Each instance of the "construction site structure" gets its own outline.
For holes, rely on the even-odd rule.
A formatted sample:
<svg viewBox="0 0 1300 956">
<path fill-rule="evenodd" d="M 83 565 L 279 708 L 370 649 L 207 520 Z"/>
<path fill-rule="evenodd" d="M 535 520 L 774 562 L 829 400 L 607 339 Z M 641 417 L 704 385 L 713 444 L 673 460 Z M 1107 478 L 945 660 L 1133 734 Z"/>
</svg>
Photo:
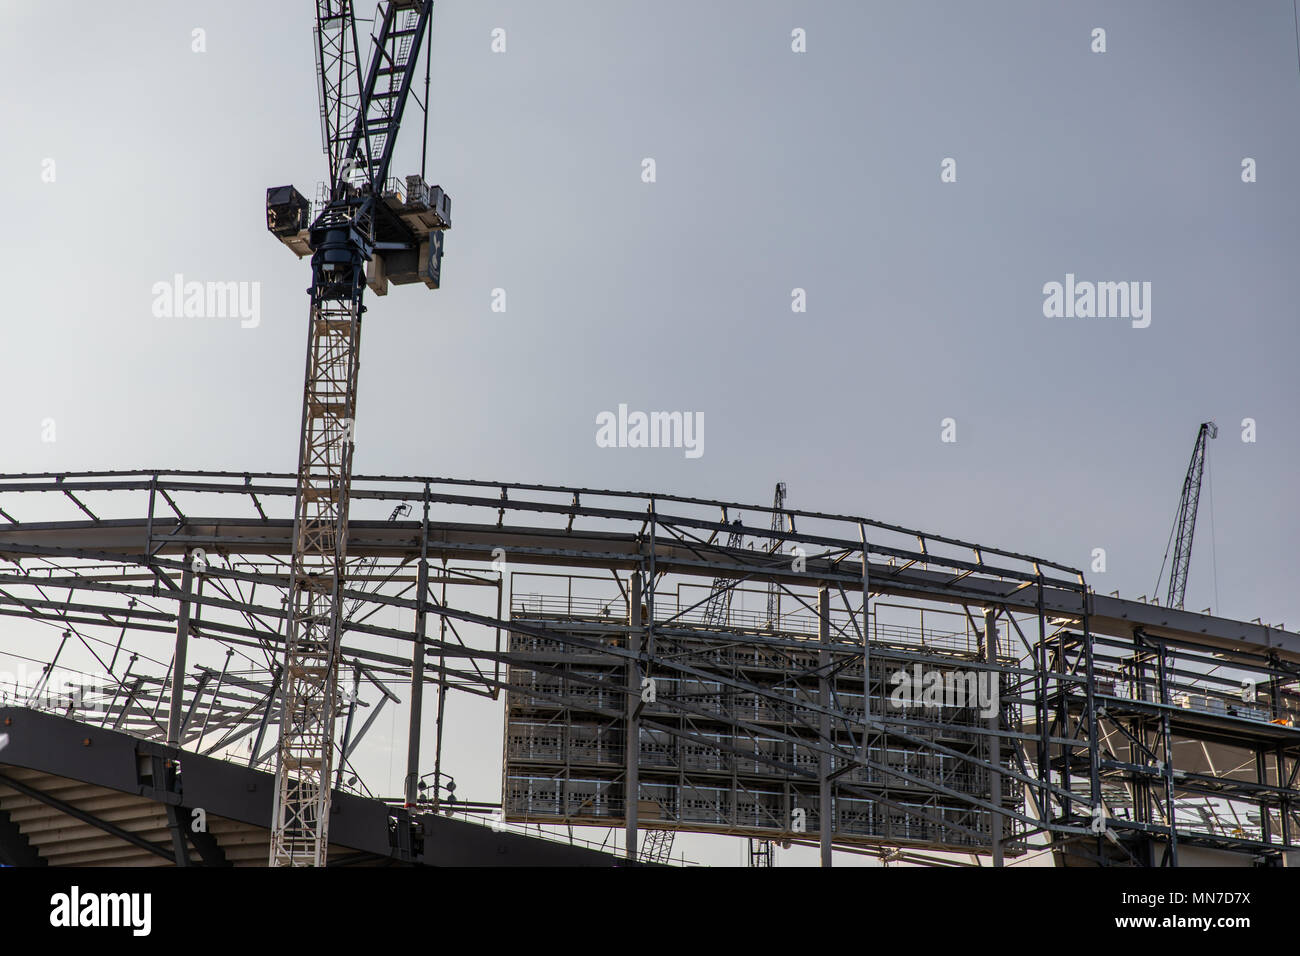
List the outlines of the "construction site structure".
<svg viewBox="0 0 1300 956">
<path fill-rule="evenodd" d="M 1300 633 L 1093 592 L 1080 570 L 1034 556 L 856 517 L 788 509 L 779 538 L 807 554 L 798 563 L 773 549 L 769 507 L 657 494 L 453 479 L 362 477 L 353 482 L 347 554 L 374 564 L 342 587 L 342 600 L 363 602 L 341 639 L 340 668 L 357 690 L 357 717 L 333 755 L 348 767 L 337 781 L 339 799 L 355 790 L 374 810 L 348 804 L 349 829 L 365 814 L 383 838 L 341 833 L 335 851 L 428 860 L 431 826 L 402 794 L 367 794 L 352 760 L 379 712 L 407 708 L 409 745 L 418 744 L 424 687 L 503 701 L 502 793 L 442 807 L 459 815 L 501 814 L 500 829 L 561 834 L 569 827 L 625 828 L 626 863 L 648 863 L 660 836 L 638 850 L 638 835 L 686 831 L 816 847 L 828 865 L 833 853 L 862 853 L 902 864 L 1000 863 L 1045 855 L 1059 865 L 1297 865 L 1300 848 Z M 102 818 L 67 780 L 100 772 L 74 753 L 36 745 L 26 734 L 96 740 L 139 756 L 128 775 L 96 777 L 95 785 L 155 793 L 159 806 L 194 792 L 228 809 L 230 828 L 215 837 L 224 853 L 257 838 L 242 827 L 257 810 L 217 799 L 215 762 L 254 772 L 279 749 L 273 712 L 283 692 L 284 605 L 291 583 L 297 475 L 121 471 L 0 477 L 0 612 L 51 636 L 25 640 L 23 652 L 56 669 L 101 660 L 110 681 L 90 696 L 0 701 L 11 742 L 0 755 L 0 851 L 69 859 L 50 821 L 72 814 L 117 828 L 76 849 L 88 863 L 143 852 L 159 862 L 174 859 L 130 842 L 154 839 Z M 726 617 L 706 610 L 721 578 L 731 595 Z M 774 580 L 781 590 L 780 626 L 772 629 L 766 602 Z M 417 746 L 408 746 L 407 779 L 423 777 Z M 199 855 L 203 837 L 178 831 L 178 841 Z M 391 517 L 397 503 L 412 504 L 410 516 Z M 164 763 L 142 784 L 154 754 Z"/>
</svg>

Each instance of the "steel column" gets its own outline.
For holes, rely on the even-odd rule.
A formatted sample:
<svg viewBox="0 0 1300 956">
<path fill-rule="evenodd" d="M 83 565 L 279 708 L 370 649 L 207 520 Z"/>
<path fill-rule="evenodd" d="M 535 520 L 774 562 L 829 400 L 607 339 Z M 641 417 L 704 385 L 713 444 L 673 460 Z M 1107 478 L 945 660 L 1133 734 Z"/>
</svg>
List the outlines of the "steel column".
<svg viewBox="0 0 1300 956">
<path fill-rule="evenodd" d="M 860 521 L 858 525 L 861 544 L 862 566 L 862 608 L 864 712 L 863 719 L 864 726 L 862 747 L 864 758 L 868 751 L 867 730 L 872 725 L 872 712 L 870 696 L 871 674 L 870 644 L 871 638 L 869 604 L 870 585 L 869 550 L 865 535 L 865 528 Z"/>
<path fill-rule="evenodd" d="M 418 604 L 411 670 L 411 698 L 408 739 L 407 770 L 405 784 L 405 802 L 409 805 L 416 804 L 419 773 L 421 726 L 424 677 L 425 641 L 428 576 L 428 563 L 423 557 L 418 564 Z"/>
<path fill-rule="evenodd" d="M 627 667 L 628 691 L 626 705 L 625 770 L 625 840 L 626 854 L 629 861 L 637 860 L 637 837 L 639 801 L 639 765 L 641 669 L 637 658 L 630 658 Z M 643 625 L 641 610 L 642 576 L 640 570 L 632 573 L 629 590 L 628 622 L 629 626 L 629 650 L 639 655 L 641 651 L 641 629 Z"/>
<path fill-rule="evenodd" d="M 1291 823 L 1290 819 L 1292 800 L 1291 796 L 1282 796 L 1279 801 L 1279 807 L 1281 826 L 1281 838 L 1284 845 L 1290 847 L 1292 842 Z M 1279 744 L 1276 748 L 1275 754 L 1277 781 L 1279 787 L 1287 786 L 1286 766 L 1283 746 Z"/>
<path fill-rule="evenodd" d="M 1263 842 L 1267 844 L 1272 842 L 1270 811 L 1269 804 L 1265 801 L 1261 800 L 1259 805 L 1261 825 L 1261 833 Z M 1261 785 L 1267 785 L 1268 777 L 1264 750 L 1258 748 L 1255 752 L 1256 780 Z"/>
<path fill-rule="evenodd" d="M 1161 644 L 1158 649 L 1158 692 L 1159 702 L 1162 706 L 1160 735 L 1161 733 L 1163 763 L 1162 774 L 1165 785 L 1165 814 L 1169 840 L 1166 851 L 1171 866 L 1178 866 L 1178 837 L 1176 827 L 1172 737 L 1168 707 L 1170 702 L 1168 690 L 1167 659 L 1165 646 Z"/>
<path fill-rule="evenodd" d="M 1000 672 L 992 671 L 998 710 L 988 720 L 988 727 L 995 732 L 988 736 L 988 753 L 990 781 L 990 804 L 1000 809 L 1002 802 L 1002 776 L 1000 772 L 1001 750 L 1000 740 L 996 732 L 1000 729 L 1001 697 Z M 997 608 L 985 607 L 983 616 L 984 628 L 983 638 L 985 663 L 994 666 L 998 665 L 996 620 Z M 1004 818 L 999 809 L 990 813 L 990 832 L 992 863 L 995 868 L 1004 866 L 1003 851 L 1003 840 Z"/>
<path fill-rule="evenodd" d="M 181 590 L 174 652 L 171 697 L 168 720 L 167 743 L 172 746 L 179 746 L 183 717 L 184 687 L 187 651 L 190 627 L 191 602 L 193 579 L 193 553 L 189 552 L 182 575 Z"/>
<path fill-rule="evenodd" d="M 818 755 L 819 795 L 819 840 L 821 867 L 832 867 L 833 818 L 830 756 L 823 748 Z M 820 648 L 818 654 L 818 697 L 821 707 L 828 709 L 833 707 L 830 682 L 828 677 L 831 661 L 828 645 L 830 641 L 830 589 L 824 585 L 819 590 L 818 599 Z M 824 746 L 829 744 L 831 733 L 831 717 L 829 711 L 819 714 L 819 733 Z"/>
<path fill-rule="evenodd" d="M 190 867 L 190 860 L 186 841 L 188 825 L 181 815 L 181 808 L 174 804 L 166 804 L 166 812 L 168 823 L 168 828 L 171 835 L 173 851 L 176 865 L 182 867 Z"/>
<path fill-rule="evenodd" d="M 417 803 L 418 793 L 424 675 L 426 625 L 428 596 L 428 564 L 427 560 L 429 501 L 428 488 L 426 484 L 424 497 L 421 542 L 421 555 L 417 569 L 417 591 L 415 637 L 412 655 L 411 676 L 411 701 L 408 734 L 407 772 L 405 783 L 405 802 L 409 807 Z"/>
<path fill-rule="evenodd" d="M 341 750 L 344 755 L 350 752 L 350 744 L 353 722 L 359 699 L 360 678 L 361 676 L 359 667 L 353 667 L 353 683 L 351 697 L 345 721 Z M 335 770 L 335 777 L 334 788 L 339 789 L 342 784 L 342 779 L 345 763 L 345 759 L 340 759 Z"/>
</svg>

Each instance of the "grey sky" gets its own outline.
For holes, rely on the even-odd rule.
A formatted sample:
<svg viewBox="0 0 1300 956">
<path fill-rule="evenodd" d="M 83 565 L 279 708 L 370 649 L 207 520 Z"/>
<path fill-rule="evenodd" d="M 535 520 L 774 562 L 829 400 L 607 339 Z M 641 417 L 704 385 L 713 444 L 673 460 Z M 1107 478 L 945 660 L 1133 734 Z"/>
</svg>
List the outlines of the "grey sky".
<svg viewBox="0 0 1300 956">
<path fill-rule="evenodd" d="M 1292 2 L 1119 2 L 474 2 L 442 0 L 436 5 L 429 175 L 453 196 L 441 291 L 408 285 L 370 303 L 362 357 L 357 472 L 426 474 L 650 490 L 768 503 L 775 480 L 788 481 L 792 507 L 866 515 L 1087 567 L 1093 547 L 1107 549 L 1108 573 L 1088 575 L 1096 590 L 1151 593 L 1199 421 L 1215 417 L 1223 430 L 1210 449 L 1213 502 L 1204 494 L 1186 605 L 1298 627 L 1295 478 L 1300 462 L 1295 304 L 1300 86 Z M 265 187 L 291 182 L 310 195 L 322 176 L 308 2 L 54 4 L 0 0 L 0 100 L 6 125 L 0 180 L 8 227 L 0 237 L 6 283 L 4 472 L 157 467 L 289 471 L 296 465 L 309 269 L 264 231 Z M 705 454 L 596 447 L 594 416 L 619 406 L 704 413 Z M 261 323 L 153 317 L 151 286 L 173 277 L 261 282 Z M 1152 323 L 1043 317 L 1042 285 L 1065 278 L 1152 282 Z M 418 169 L 419 134 L 408 128 L 393 172 Z M 956 419 L 958 442 L 940 443 L 940 419 Z M 1258 183 L 1241 182 L 1242 157 L 1258 161 Z M 808 312 L 791 313 L 792 288 L 807 289 Z M 492 28 L 507 30 L 507 53 L 489 51 Z M 1107 53 L 1090 53 L 1092 28 L 1106 29 Z M 807 53 L 790 52 L 792 28 L 807 30 Z M 939 182 L 944 157 L 957 160 L 957 183 Z M 193 28 L 206 29 L 207 53 L 190 52 Z M 1258 442 L 1239 440 L 1245 417 L 1258 421 Z M 642 158 L 656 159 L 657 183 L 641 182 Z M 508 312 L 490 311 L 492 289 L 506 289 Z M 43 419 L 56 419 L 57 442 L 42 442 Z M 56 182 L 41 181 L 44 159 L 56 160 Z"/>
</svg>

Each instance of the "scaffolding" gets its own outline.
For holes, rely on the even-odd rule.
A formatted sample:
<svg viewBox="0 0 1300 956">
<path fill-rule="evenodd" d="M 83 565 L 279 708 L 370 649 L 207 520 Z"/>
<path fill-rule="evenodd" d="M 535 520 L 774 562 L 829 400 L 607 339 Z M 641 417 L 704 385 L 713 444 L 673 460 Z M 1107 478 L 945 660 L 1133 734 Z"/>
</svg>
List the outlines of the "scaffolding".
<svg viewBox="0 0 1300 956">
<path fill-rule="evenodd" d="M 715 624 L 715 615 L 678 612 L 680 601 L 663 608 L 678 626 L 658 626 L 659 656 L 673 661 L 672 669 L 647 673 L 655 693 L 639 705 L 639 817 L 656 827 L 762 837 L 822 833 L 818 761 L 825 745 L 833 747 L 832 829 L 836 843 L 882 843 L 966 851 L 990 846 L 991 811 L 977 805 L 992 796 L 981 731 L 988 720 L 971 700 L 954 707 L 931 704 L 904 709 L 891 706 L 891 679 L 917 670 L 952 680 L 987 666 L 964 633 L 877 623 L 872 614 L 871 679 L 864 684 L 864 652 L 844 613 L 828 615 L 827 630 L 834 629 L 828 669 L 819 661 L 825 645 L 815 633 L 773 632 L 757 635 Z M 581 590 L 592 579 L 574 578 L 563 582 L 564 595 L 519 594 L 520 580 L 512 581 L 511 624 L 527 624 L 530 632 L 511 631 L 509 683 L 526 691 L 506 693 L 505 818 L 525 823 L 610 825 L 625 822 L 627 720 L 615 715 L 626 693 L 623 660 L 604 649 L 628 647 L 627 606 Z M 995 703 L 1000 724 L 1019 731 L 1019 705 L 1005 702 L 1000 688 Z M 863 744 L 864 691 L 869 686 L 871 713 L 890 716 Z M 1003 825 L 1002 839 L 1010 853 L 1023 852 L 1018 820 Z M 1011 811 L 1020 803 L 1020 787 L 1014 780 L 1001 795 L 1001 809 Z M 992 672 L 1004 688 L 1016 660 L 1005 653 Z M 835 711 L 830 738 L 820 737 L 818 722 L 825 710 Z M 792 600 L 816 605 L 817 597 L 795 589 Z M 999 762 L 1003 772 L 1015 770 L 1009 751 Z"/>
</svg>

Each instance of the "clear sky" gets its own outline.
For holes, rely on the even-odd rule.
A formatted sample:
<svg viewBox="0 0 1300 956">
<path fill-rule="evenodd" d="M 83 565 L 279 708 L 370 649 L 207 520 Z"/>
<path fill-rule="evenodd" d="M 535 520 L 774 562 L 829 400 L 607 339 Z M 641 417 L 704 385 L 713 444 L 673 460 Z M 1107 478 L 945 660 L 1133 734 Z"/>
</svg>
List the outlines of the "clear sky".
<svg viewBox="0 0 1300 956">
<path fill-rule="evenodd" d="M 1297 380 L 1296 263 L 1300 214 L 1300 67 L 1293 2 L 1282 0 L 1050 3 L 541 0 L 440 0 L 436 7 L 428 172 L 454 199 L 440 292 L 409 285 L 369 304 L 362 358 L 355 470 L 650 490 L 764 503 L 783 479 L 793 507 L 870 516 L 1087 567 L 1101 547 L 1108 567 L 1088 582 L 1133 597 L 1152 592 L 1199 422 L 1217 419 L 1186 606 L 1300 627 Z M 309 196 L 323 177 L 308 0 L 56 4 L 0 0 L 0 196 L 4 201 L 3 472 L 152 467 L 292 471 L 296 461 L 310 271 L 264 230 L 265 188 L 291 182 Z M 597 447 L 595 417 L 619 406 L 703 414 L 705 452 Z M 1045 317 L 1043 286 L 1076 279 L 1151 283 L 1149 328 L 1120 319 Z M 260 283 L 260 321 L 155 317 L 153 285 L 184 279 Z M 418 169 L 419 132 L 402 136 L 394 173 Z M 956 442 L 941 442 L 942 419 L 955 419 Z M 793 289 L 805 289 L 807 312 L 792 312 Z M 940 181 L 944 159 L 955 159 L 956 182 Z M 1255 420 L 1257 441 L 1241 441 L 1244 418 Z M 806 52 L 791 51 L 795 28 L 806 31 Z M 1253 159 L 1257 182 L 1242 182 L 1243 159 Z M 505 52 L 492 52 L 493 29 L 505 30 Z M 493 289 L 505 289 L 506 311 L 493 311 Z M 643 182 L 644 159 L 655 160 L 656 182 Z"/>
</svg>

